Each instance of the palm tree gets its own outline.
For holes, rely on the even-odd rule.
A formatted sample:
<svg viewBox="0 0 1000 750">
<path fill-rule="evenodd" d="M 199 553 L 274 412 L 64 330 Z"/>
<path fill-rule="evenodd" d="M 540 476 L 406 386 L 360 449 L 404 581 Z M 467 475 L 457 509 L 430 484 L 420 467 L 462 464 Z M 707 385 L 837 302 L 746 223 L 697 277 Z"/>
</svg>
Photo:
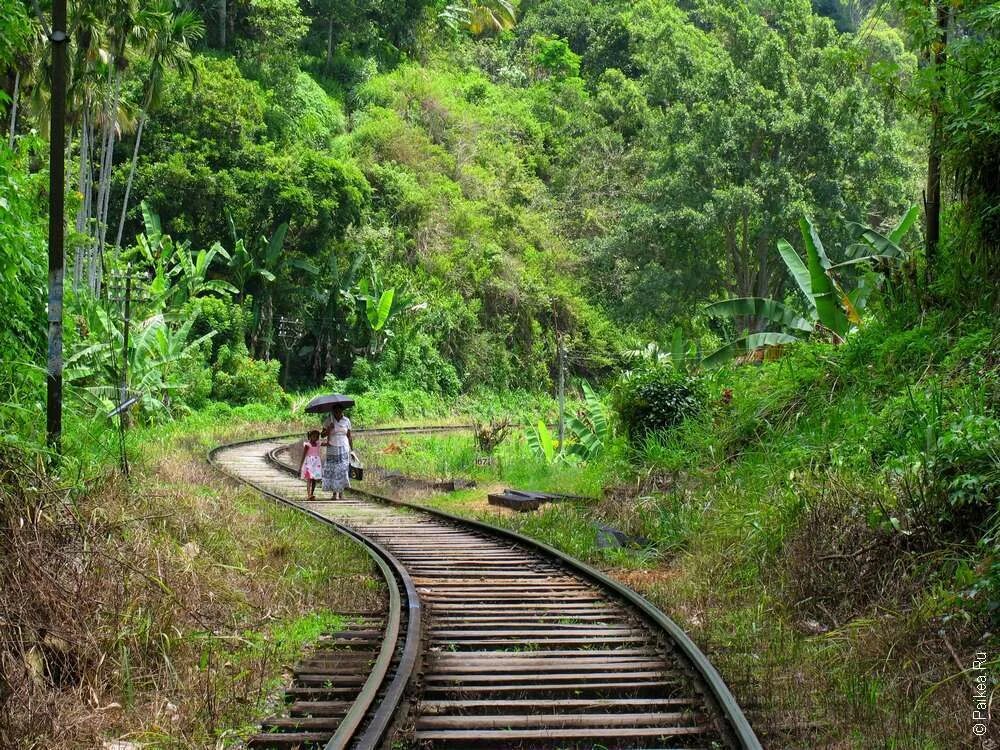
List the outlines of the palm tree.
<svg viewBox="0 0 1000 750">
<path fill-rule="evenodd" d="M 151 109 L 158 100 L 165 72 L 170 69 L 195 77 L 197 73 L 192 61 L 191 43 L 201 38 L 205 30 L 203 22 L 193 11 L 172 12 L 173 0 L 158 0 L 159 19 L 163 22 L 153 31 L 150 47 L 150 70 L 146 85 L 144 100 L 140 112 L 129 173 L 126 184 L 114 247 L 120 249 L 125 220 L 136 169 L 143 131 Z"/>
<path fill-rule="evenodd" d="M 139 0 L 111 0 L 107 9 L 109 13 L 107 30 L 110 53 L 108 72 L 111 94 L 105 101 L 102 135 L 100 175 L 97 198 L 95 232 L 96 256 L 89 269 L 89 286 L 96 294 L 100 290 L 99 268 L 105 245 L 110 198 L 115 136 L 120 132 L 119 110 L 122 80 L 129 63 L 130 47 L 144 52 L 148 49 L 153 30 L 163 23 L 160 7 L 148 7 Z"/>
</svg>

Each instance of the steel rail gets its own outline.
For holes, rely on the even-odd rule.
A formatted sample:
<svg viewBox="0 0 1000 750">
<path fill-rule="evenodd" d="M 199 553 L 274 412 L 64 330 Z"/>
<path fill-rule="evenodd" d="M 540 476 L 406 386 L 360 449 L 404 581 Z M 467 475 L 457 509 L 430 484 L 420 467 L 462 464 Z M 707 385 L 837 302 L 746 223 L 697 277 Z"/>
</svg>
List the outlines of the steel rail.
<svg viewBox="0 0 1000 750">
<path fill-rule="evenodd" d="M 696 672 L 708 691 L 708 698 L 717 706 L 725 720 L 726 733 L 740 750 L 762 750 L 762 746 L 741 708 L 726 683 L 711 662 L 678 624 L 646 598 L 594 568 L 537 539 L 481 521 L 465 518 L 424 505 L 390 498 L 352 487 L 351 492 L 388 505 L 408 508 L 446 520 L 456 525 L 470 527 L 488 535 L 499 536 L 540 552 L 544 556 L 552 558 L 601 587 L 612 592 L 631 605 L 662 630 L 678 648 Z M 268 462 L 285 472 L 295 473 L 293 468 L 279 459 L 276 454 L 288 447 L 283 445 L 266 453 Z M 388 434 L 405 431 L 406 428 L 382 428 L 377 431 L 365 431 L 369 434 Z M 298 435 L 294 433 L 266 438 L 268 442 L 280 440 Z"/>
<path fill-rule="evenodd" d="M 281 504 L 301 512 L 315 520 L 327 525 L 359 543 L 375 563 L 387 584 L 390 600 L 385 633 L 378 656 L 358 695 L 324 750 L 346 750 L 349 746 L 359 750 L 372 750 L 379 747 L 389 732 L 419 659 L 422 610 L 419 595 L 410 575 L 394 556 L 378 543 L 353 529 L 290 500 L 253 481 L 239 476 L 214 460 L 221 451 L 267 441 L 266 437 L 220 445 L 207 452 L 208 463 L 228 477 L 250 487 L 259 493 Z M 398 645 L 402 613 L 401 588 L 406 592 L 408 618 L 398 665 L 374 713 L 372 707 L 378 694 L 382 689 Z"/>
</svg>

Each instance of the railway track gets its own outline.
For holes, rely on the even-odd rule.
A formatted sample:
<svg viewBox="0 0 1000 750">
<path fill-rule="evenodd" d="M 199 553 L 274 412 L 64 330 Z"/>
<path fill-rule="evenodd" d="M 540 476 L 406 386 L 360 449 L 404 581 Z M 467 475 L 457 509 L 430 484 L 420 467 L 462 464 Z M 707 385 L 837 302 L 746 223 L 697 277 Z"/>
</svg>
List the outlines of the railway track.
<svg viewBox="0 0 1000 750">
<path fill-rule="evenodd" d="M 353 490 L 344 501 L 305 501 L 305 485 L 296 477 L 297 449 L 281 437 L 222 446 L 210 453 L 210 460 L 227 474 L 354 537 L 372 553 L 391 595 L 383 626 L 359 628 L 363 636 L 357 649 L 350 648 L 350 632 L 329 639 L 365 656 L 339 661 L 334 648 L 295 674 L 313 677 L 312 707 L 293 692 L 286 716 L 265 723 L 265 733 L 253 739 L 255 748 L 373 748 L 386 744 L 431 748 L 761 748 L 753 732 L 720 676 L 677 625 L 632 591 L 544 545 L 508 531 Z M 353 703 L 323 689 L 342 687 L 335 678 L 347 674 L 352 685 L 360 683 L 359 668 L 371 670 Z M 326 678 L 307 672 L 313 666 L 331 669 Z M 328 740 L 314 730 L 321 723 Z M 381 635 L 377 658 L 373 640 Z"/>
</svg>

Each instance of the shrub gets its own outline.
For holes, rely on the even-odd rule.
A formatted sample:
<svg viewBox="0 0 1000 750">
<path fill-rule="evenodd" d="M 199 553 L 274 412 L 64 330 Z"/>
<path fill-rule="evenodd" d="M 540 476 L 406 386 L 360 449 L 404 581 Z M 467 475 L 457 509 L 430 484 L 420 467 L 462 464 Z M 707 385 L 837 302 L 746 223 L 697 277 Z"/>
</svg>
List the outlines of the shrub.
<svg viewBox="0 0 1000 750">
<path fill-rule="evenodd" d="M 234 347 L 224 346 L 219 349 L 213 379 L 212 397 L 236 405 L 253 403 L 284 404 L 289 399 L 278 383 L 280 364 L 277 360 L 264 361 L 251 358 L 242 344 Z"/>
<path fill-rule="evenodd" d="M 212 371 L 200 357 L 187 357 L 181 363 L 186 373 L 184 379 L 184 388 L 179 391 L 173 403 L 175 417 L 182 411 L 198 410 L 206 406 L 213 389 L 213 382 Z"/>
<path fill-rule="evenodd" d="M 652 365 L 623 375 L 615 390 L 614 407 L 631 440 L 644 437 L 652 432 L 666 430 L 678 425 L 685 419 L 699 412 L 704 400 L 703 390 L 696 379 L 678 372 L 674 368 Z"/>
<path fill-rule="evenodd" d="M 367 392 L 373 387 L 375 379 L 375 365 L 366 358 L 361 357 L 354 361 L 350 375 L 343 383 L 344 391 L 349 394 L 362 394 Z M 339 379 L 333 379 L 328 375 L 326 381 L 332 387 L 340 383 Z"/>
<path fill-rule="evenodd" d="M 430 394 L 454 397 L 461 391 L 461 382 L 454 366 L 442 356 L 429 336 L 420 332 L 408 343 L 392 343 L 379 359 L 358 358 L 353 363 L 350 375 L 345 381 L 328 377 L 328 386 L 335 390 L 340 385 L 349 394 L 361 394 L 376 389 L 397 388 L 405 390 L 423 391 Z"/>
<path fill-rule="evenodd" d="M 197 318 L 192 329 L 192 336 L 196 338 L 213 331 L 216 333 L 211 340 L 211 360 L 215 361 L 218 351 L 225 346 L 232 350 L 244 344 L 247 330 L 250 324 L 251 314 L 245 305 L 239 305 L 229 300 L 224 300 L 218 297 L 205 296 L 196 299 L 193 304 L 197 305 Z"/>
</svg>

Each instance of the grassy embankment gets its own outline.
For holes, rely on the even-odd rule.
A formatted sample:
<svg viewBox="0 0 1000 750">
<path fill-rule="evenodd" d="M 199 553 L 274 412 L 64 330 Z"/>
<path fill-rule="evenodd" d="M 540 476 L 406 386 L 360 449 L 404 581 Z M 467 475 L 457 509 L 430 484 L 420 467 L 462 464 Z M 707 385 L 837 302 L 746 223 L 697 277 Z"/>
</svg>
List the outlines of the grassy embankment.
<svg viewBox="0 0 1000 750">
<path fill-rule="evenodd" d="M 939 319 L 893 329 L 875 323 L 842 347 L 808 344 L 765 366 L 726 369 L 705 378 L 711 402 L 701 417 L 634 447 L 618 439 L 599 460 L 583 466 L 547 465 L 532 455 L 520 433 L 497 449 L 497 466 L 478 466 L 471 435 L 390 438 L 365 449 L 370 463 L 420 476 L 476 478 L 478 488 L 420 499 L 430 505 L 519 530 L 608 570 L 646 595 L 686 627 L 728 679 L 772 748 L 809 742 L 838 747 L 950 748 L 972 746 L 970 671 L 974 652 L 987 651 L 993 678 L 1000 676 L 999 643 L 989 619 L 996 593 L 989 531 L 999 478 L 997 334 L 988 319 Z M 533 514 L 515 514 L 486 505 L 486 491 L 504 486 L 594 496 L 591 502 L 560 503 Z M 595 521 L 650 539 L 651 545 L 636 550 L 600 549 Z"/>
<path fill-rule="evenodd" d="M 166 428 L 136 430 L 131 436 L 132 478 L 127 483 L 109 470 L 115 441 L 104 427 L 70 421 L 67 442 L 68 458 L 60 480 L 44 479 L 22 454 L 4 450 L 0 486 L 0 621 L 3 625 L 0 641 L 0 746 L 93 748 L 106 739 L 129 740 L 148 748 L 228 747 L 250 731 L 283 685 L 286 668 L 310 641 L 344 622 L 344 613 L 378 608 L 382 595 L 364 552 L 345 538 L 318 530 L 309 521 L 221 478 L 205 461 L 206 449 L 231 437 L 282 431 L 275 423 L 260 423 L 254 409 L 227 410 L 227 419 L 197 414 Z"/>
</svg>

